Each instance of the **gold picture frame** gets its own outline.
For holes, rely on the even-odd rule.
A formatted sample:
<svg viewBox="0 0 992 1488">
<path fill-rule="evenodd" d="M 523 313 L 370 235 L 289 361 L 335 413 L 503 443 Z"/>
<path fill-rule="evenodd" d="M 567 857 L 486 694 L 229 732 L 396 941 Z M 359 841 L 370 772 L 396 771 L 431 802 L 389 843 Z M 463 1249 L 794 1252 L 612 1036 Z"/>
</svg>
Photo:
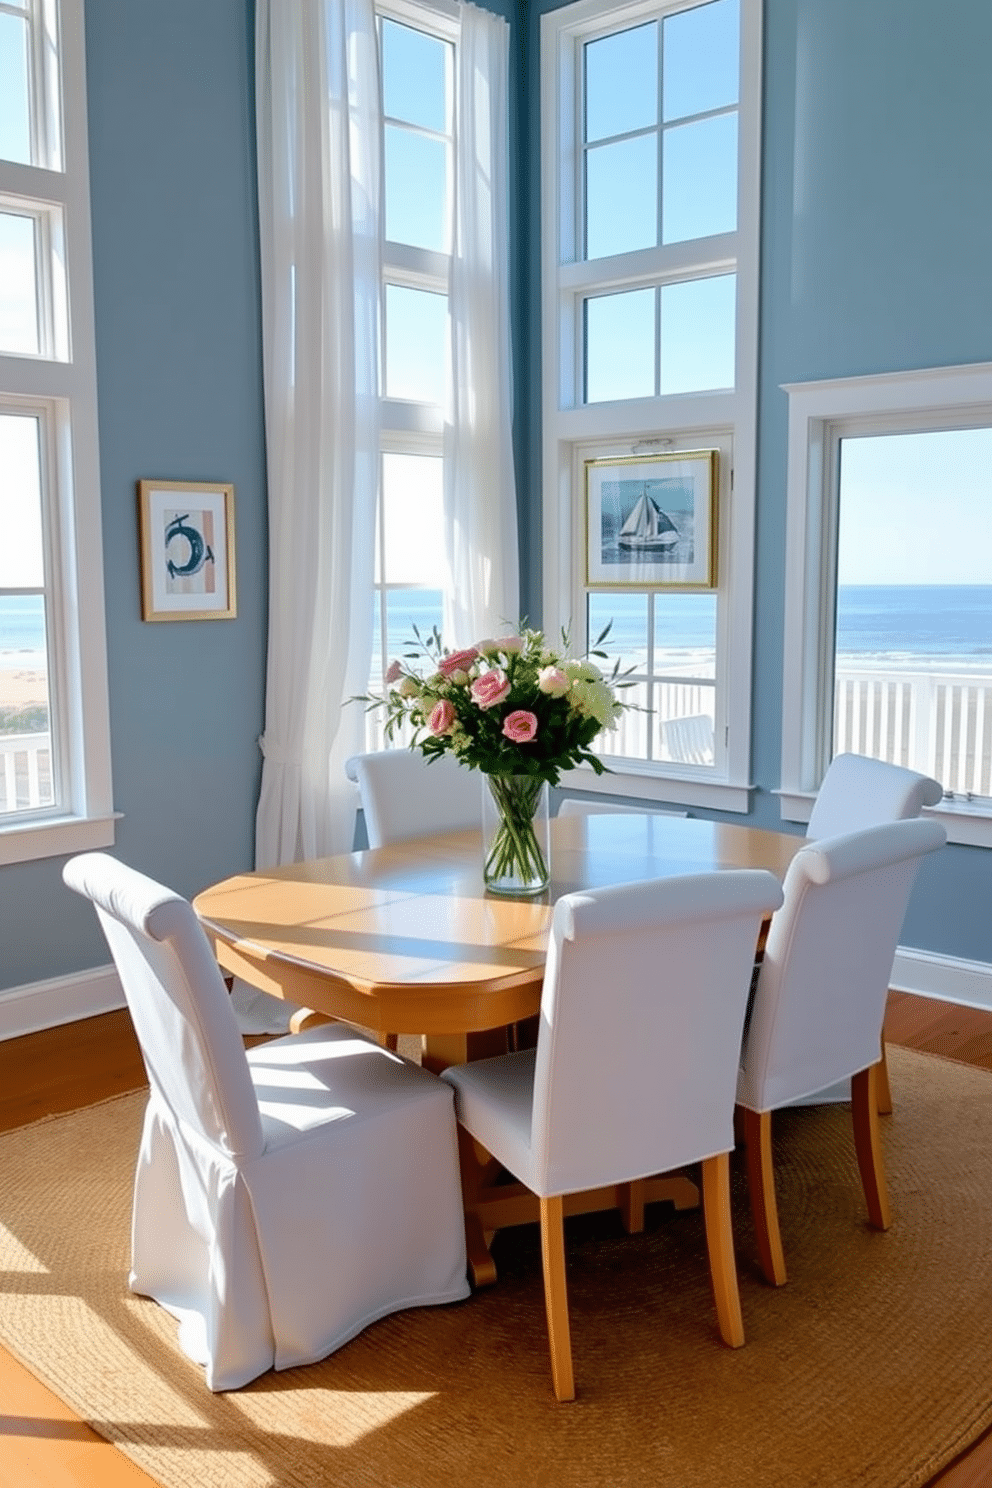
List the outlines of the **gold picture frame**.
<svg viewBox="0 0 992 1488">
<path fill-rule="evenodd" d="M 228 483 L 194 482 L 144 479 L 138 482 L 138 499 L 141 563 L 142 618 L 146 621 L 178 621 L 228 619 L 236 617 L 235 537 L 234 532 L 234 486 Z"/>
<path fill-rule="evenodd" d="M 718 450 L 706 449 L 595 459 L 585 462 L 586 519 L 586 584 L 589 589 L 627 587 L 662 590 L 711 590 L 717 587 L 717 522 Z"/>
</svg>

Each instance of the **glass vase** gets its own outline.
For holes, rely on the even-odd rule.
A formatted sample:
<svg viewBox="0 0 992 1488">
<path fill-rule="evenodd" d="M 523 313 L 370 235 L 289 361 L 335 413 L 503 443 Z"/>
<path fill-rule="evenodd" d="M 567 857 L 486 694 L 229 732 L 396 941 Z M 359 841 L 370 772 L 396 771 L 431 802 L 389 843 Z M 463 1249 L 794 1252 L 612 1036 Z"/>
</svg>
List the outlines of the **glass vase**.
<svg viewBox="0 0 992 1488">
<path fill-rule="evenodd" d="M 548 887 L 550 876 L 549 791 L 546 782 L 533 776 L 499 774 L 483 776 L 482 824 L 483 828 L 483 874 L 486 888 L 493 893 L 514 896 L 538 894 Z"/>
</svg>

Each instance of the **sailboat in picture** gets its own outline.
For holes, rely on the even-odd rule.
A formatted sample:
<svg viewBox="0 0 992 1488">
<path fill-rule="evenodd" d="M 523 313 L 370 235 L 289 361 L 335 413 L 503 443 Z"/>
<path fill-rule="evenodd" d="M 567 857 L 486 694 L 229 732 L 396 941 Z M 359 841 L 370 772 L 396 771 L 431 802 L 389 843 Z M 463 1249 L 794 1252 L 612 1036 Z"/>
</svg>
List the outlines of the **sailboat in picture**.
<svg viewBox="0 0 992 1488">
<path fill-rule="evenodd" d="M 645 486 L 640 497 L 621 526 L 616 540 L 620 548 L 648 551 L 659 551 L 670 550 L 676 546 L 680 538 L 679 531 L 671 520 L 647 493 Z"/>
</svg>

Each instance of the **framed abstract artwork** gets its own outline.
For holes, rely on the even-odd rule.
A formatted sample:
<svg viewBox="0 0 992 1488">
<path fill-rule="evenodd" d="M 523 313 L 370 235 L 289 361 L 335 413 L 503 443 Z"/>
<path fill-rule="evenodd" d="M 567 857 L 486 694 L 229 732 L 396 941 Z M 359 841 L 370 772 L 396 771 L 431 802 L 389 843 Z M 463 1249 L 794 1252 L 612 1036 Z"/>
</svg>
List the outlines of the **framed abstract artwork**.
<svg viewBox="0 0 992 1488">
<path fill-rule="evenodd" d="M 138 494 L 141 561 L 142 618 L 147 621 L 226 619 L 236 616 L 234 485 L 220 483 L 140 480 Z"/>
</svg>

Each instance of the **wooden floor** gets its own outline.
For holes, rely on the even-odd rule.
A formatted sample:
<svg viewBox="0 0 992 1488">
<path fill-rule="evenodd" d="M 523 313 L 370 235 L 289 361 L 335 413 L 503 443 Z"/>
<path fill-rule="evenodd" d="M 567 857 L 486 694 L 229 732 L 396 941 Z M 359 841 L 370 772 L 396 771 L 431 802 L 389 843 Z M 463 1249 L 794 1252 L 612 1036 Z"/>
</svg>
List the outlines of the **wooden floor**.
<svg viewBox="0 0 992 1488">
<path fill-rule="evenodd" d="M 127 1012 L 117 1012 L 0 1044 L 0 1132 L 50 1114 L 66 1111 L 144 1085 L 144 1071 Z M 0 1486 L 9 1488 L 154 1488 L 153 1480 L 94 1432 L 4 1350 L 0 1349 Z M 886 1040 L 963 1061 L 992 1071 L 992 1013 L 892 992 L 886 1019 Z M 934 1488 L 989 1488 L 992 1483 L 992 1431 L 932 1482 Z"/>
</svg>

